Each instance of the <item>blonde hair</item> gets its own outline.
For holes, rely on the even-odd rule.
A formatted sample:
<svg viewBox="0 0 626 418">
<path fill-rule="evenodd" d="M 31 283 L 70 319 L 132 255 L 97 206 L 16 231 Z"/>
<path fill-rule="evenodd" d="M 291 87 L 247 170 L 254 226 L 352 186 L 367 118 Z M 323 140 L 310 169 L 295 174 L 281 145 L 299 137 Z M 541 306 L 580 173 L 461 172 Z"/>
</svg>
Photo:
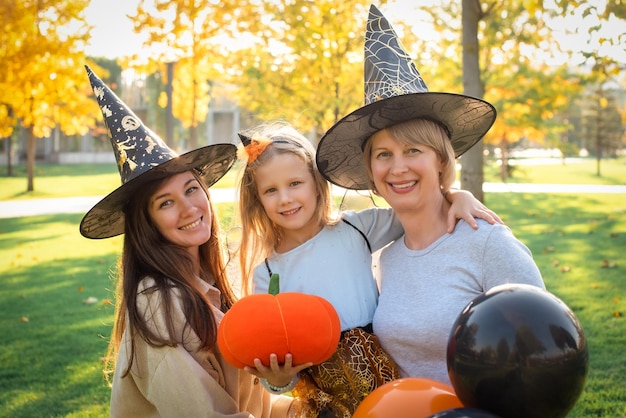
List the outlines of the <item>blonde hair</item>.
<svg viewBox="0 0 626 418">
<path fill-rule="evenodd" d="M 427 119 L 413 119 L 393 125 L 384 129 L 394 139 L 407 146 L 414 145 L 425 145 L 433 149 L 441 163 L 442 167 L 440 178 L 440 185 L 442 192 L 448 191 L 455 181 L 456 171 L 456 163 L 454 151 L 449 138 L 447 131 L 440 123 Z M 368 175 L 370 188 L 376 194 L 376 189 L 373 180 L 371 165 L 372 142 L 368 139 L 365 144 L 364 149 L 364 161 Z"/>
<path fill-rule="evenodd" d="M 267 140 L 271 142 L 254 160 L 244 166 L 239 186 L 239 211 L 242 229 L 241 240 L 239 248 L 239 261 L 241 269 L 242 283 L 242 294 L 250 293 L 252 277 L 255 266 L 270 254 L 280 242 L 283 237 L 283 230 L 272 222 L 266 213 L 258 196 L 256 177 L 256 170 L 278 155 L 291 154 L 300 158 L 313 177 L 317 193 L 316 222 L 323 226 L 332 224 L 332 207 L 330 185 L 318 171 L 315 161 L 315 149 L 309 140 L 288 124 L 283 122 L 276 122 L 269 124 L 264 124 L 244 133 L 248 137 Z"/>
</svg>

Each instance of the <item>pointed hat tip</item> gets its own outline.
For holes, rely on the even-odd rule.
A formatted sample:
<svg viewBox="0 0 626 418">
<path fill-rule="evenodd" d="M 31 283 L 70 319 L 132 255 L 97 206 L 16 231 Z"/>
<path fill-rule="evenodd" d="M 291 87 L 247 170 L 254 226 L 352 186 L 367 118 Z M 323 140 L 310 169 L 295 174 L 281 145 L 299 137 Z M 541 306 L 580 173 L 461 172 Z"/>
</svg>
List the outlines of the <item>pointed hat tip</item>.
<svg viewBox="0 0 626 418">
<path fill-rule="evenodd" d="M 374 20 L 380 18 L 384 18 L 384 16 L 380 10 L 373 4 L 371 4 L 369 9 L 369 13 L 368 20 Z"/>
<path fill-rule="evenodd" d="M 251 138 L 247 136 L 242 133 L 238 133 L 239 138 L 244 146 L 248 146 L 251 142 Z"/>
</svg>

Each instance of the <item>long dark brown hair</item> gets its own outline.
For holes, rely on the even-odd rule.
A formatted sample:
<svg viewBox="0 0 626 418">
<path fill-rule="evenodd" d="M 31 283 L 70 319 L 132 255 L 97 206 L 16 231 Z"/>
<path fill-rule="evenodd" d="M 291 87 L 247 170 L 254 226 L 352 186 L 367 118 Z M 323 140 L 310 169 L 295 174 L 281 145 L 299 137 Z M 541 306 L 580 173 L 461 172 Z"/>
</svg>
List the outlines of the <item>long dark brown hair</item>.
<svg viewBox="0 0 626 418">
<path fill-rule="evenodd" d="M 163 237 L 149 217 L 148 208 L 150 198 L 166 179 L 161 179 L 142 185 L 125 208 L 125 230 L 123 251 L 118 263 L 118 281 L 116 287 L 116 300 L 115 321 L 106 359 L 105 374 L 108 378 L 113 371 L 121 340 L 126 327 L 126 316 L 128 316 L 128 332 L 143 339 L 152 346 L 176 346 L 182 343 L 178 338 L 172 318 L 174 299 L 173 288 L 179 293 L 187 323 L 199 337 L 201 349 L 210 349 L 216 344 L 217 324 L 206 297 L 196 285 L 197 276 L 192 259 L 186 249 L 172 243 Z M 234 292 L 226 276 L 223 249 L 221 245 L 218 220 L 205 183 L 199 174 L 193 170 L 194 175 L 209 198 L 209 206 L 212 213 L 211 227 L 212 231 L 210 239 L 200 246 L 200 278 L 215 285 L 221 292 L 221 311 L 227 311 L 236 299 Z M 147 277 L 154 279 L 154 285 L 143 292 L 159 292 L 167 320 L 167 329 L 158 334 L 153 332 L 136 304 L 140 282 Z M 128 374 L 134 361 L 135 353 L 134 337 L 132 339 L 128 370 L 124 370 L 124 377 Z"/>
</svg>

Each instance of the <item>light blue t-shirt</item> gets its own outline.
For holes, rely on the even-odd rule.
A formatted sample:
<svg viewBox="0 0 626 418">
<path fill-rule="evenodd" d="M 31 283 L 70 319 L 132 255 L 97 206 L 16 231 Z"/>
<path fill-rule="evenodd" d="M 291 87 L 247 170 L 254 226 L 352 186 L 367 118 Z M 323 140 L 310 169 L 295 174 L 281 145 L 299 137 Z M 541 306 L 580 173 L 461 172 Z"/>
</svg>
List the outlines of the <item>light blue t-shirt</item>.
<svg viewBox="0 0 626 418">
<path fill-rule="evenodd" d="M 268 259 L 271 271 L 280 275 L 280 292 L 299 292 L 317 295 L 326 299 L 334 306 L 340 318 L 342 330 L 371 324 L 378 299 L 378 289 L 372 271 L 372 256 L 365 239 L 354 227 L 360 230 L 367 237 L 373 253 L 400 236 L 404 231 L 390 209 L 378 208 L 370 208 L 359 212 L 349 211 L 342 213 L 342 217 L 350 222 L 353 227 L 343 222 L 323 228 L 317 235 L 301 245 L 287 252 L 281 254 L 274 252 Z M 264 262 L 255 267 L 253 279 L 255 293 L 268 293 L 270 275 Z"/>
</svg>

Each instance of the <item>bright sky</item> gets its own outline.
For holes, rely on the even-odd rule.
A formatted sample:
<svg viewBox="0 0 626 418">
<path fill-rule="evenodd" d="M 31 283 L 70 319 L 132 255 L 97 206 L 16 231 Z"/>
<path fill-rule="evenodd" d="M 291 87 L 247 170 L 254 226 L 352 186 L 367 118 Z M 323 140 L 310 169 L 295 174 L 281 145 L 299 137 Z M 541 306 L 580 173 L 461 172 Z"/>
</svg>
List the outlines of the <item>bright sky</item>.
<svg viewBox="0 0 626 418">
<path fill-rule="evenodd" d="M 87 54 L 95 56 L 103 56 L 111 58 L 133 54 L 141 50 L 142 36 L 133 32 L 132 23 L 127 15 L 135 12 L 139 0 L 92 0 L 86 11 L 87 21 L 93 26 L 91 43 L 87 47 Z M 381 6 L 381 10 L 392 24 L 406 18 L 407 13 L 418 13 L 417 8 L 427 6 L 442 0 L 396 0 L 384 7 Z M 572 29 L 572 23 L 561 22 L 557 25 L 563 28 L 557 39 L 561 39 L 563 47 L 570 47 L 585 42 L 586 32 L 582 27 L 578 35 L 564 35 L 565 28 Z M 623 22 L 615 20 L 603 26 L 599 35 L 608 36 L 623 32 Z M 616 52 L 622 61 L 626 62 L 626 54 L 623 50 Z"/>
<path fill-rule="evenodd" d="M 86 10 L 86 17 L 89 24 L 93 26 L 91 40 L 86 49 L 88 55 L 114 58 L 133 54 L 141 49 L 142 41 L 141 35 L 134 33 L 132 23 L 127 15 L 135 13 L 139 0 L 92 0 Z M 392 4 L 381 8 L 382 13 L 393 23 L 405 18 L 407 11 L 415 12 L 416 8 L 431 5 L 440 0 L 395 0 Z"/>
<path fill-rule="evenodd" d="M 142 42 L 140 35 L 134 33 L 132 23 L 130 19 L 126 17 L 129 14 L 134 14 L 139 0 L 92 0 L 86 10 L 86 18 L 88 23 L 94 27 L 91 33 L 91 42 L 87 46 L 86 50 L 88 55 L 97 56 L 103 56 L 109 58 L 114 58 L 132 54 L 140 50 Z"/>
</svg>

